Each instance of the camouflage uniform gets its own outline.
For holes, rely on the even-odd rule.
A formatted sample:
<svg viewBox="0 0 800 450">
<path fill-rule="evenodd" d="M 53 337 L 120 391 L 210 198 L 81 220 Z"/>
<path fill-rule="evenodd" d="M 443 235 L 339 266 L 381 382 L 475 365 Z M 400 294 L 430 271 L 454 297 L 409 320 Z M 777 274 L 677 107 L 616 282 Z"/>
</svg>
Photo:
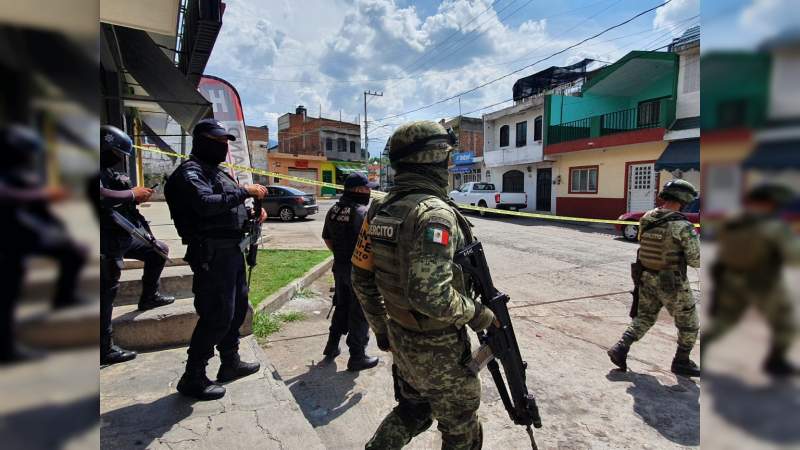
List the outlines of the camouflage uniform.
<svg viewBox="0 0 800 450">
<path fill-rule="evenodd" d="M 636 262 L 642 273 L 633 275 L 638 278 L 639 302 L 635 317 L 618 343 L 607 352 L 612 362 L 623 370 L 627 370 L 627 355 L 632 343 L 642 338 L 656 321 L 661 308 L 665 307 L 674 320 L 678 331 L 677 350 L 670 369 L 676 374 L 688 376 L 700 376 L 700 368 L 688 357 L 696 342 L 699 328 L 698 313 L 686 273 L 687 266 L 700 268 L 700 254 L 699 239 L 692 224 L 679 212 L 666 208 L 657 208 L 646 213 L 639 221 L 640 246 Z M 683 180 L 675 180 L 667 183 L 658 197 L 683 207 L 697 197 L 697 192 L 691 184 Z"/>
<path fill-rule="evenodd" d="M 713 268 L 714 290 L 711 312 L 711 321 L 703 336 L 706 345 L 710 345 L 734 326 L 750 307 L 754 307 L 764 316 L 771 330 L 772 348 L 764 366 L 768 371 L 780 373 L 790 371 L 786 356 L 795 336 L 793 309 L 782 275 L 784 264 L 800 264 L 800 241 L 780 218 L 774 215 L 745 213 L 725 223 L 719 233 L 717 260 Z"/>
<path fill-rule="evenodd" d="M 482 438 L 477 412 L 480 401 L 480 381 L 466 366 L 472 352 L 465 325 L 478 329 L 487 327 L 493 319 L 490 311 L 467 296 L 463 275 L 453 261 L 454 252 L 472 239 L 468 224 L 456 209 L 448 203 L 442 177 L 420 166 L 429 163 L 436 163 L 434 170 L 441 171 L 443 161 L 445 184 L 447 155 L 450 145 L 427 142 L 410 167 L 391 161 L 398 171 L 396 185 L 385 198 L 373 201 L 364 223 L 353 256 L 353 287 L 362 305 L 367 319 L 378 341 L 387 340 L 394 358 L 395 397 L 399 403 L 383 421 L 366 448 L 371 449 L 393 449 L 403 447 L 415 436 L 429 428 L 435 418 L 442 433 L 443 449 L 480 449 Z M 414 134 L 420 131 L 439 136 L 445 129 L 432 122 L 418 122 L 399 128 L 390 142 L 390 159 L 398 136 L 405 142 L 420 141 Z"/>
<path fill-rule="evenodd" d="M 667 270 L 655 271 L 645 270 L 641 277 L 640 294 L 638 313 L 626 331 L 637 341 L 642 338 L 655 322 L 662 307 L 665 307 L 674 320 L 678 331 L 678 347 L 692 349 L 698 336 L 699 319 L 691 289 L 686 274 L 678 270 Z M 700 253 L 699 240 L 692 224 L 684 220 L 667 222 L 658 229 L 672 238 L 668 242 L 671 252 L 682 254 L 687 265 L 696 268 L 700 267 Z M 657 208 L 645 214 L 640 221 L 640 229 L 644 229 L 650 223 L 663 218 L 667 215 L 676 213 L 665 209 Z"/>
</svg>

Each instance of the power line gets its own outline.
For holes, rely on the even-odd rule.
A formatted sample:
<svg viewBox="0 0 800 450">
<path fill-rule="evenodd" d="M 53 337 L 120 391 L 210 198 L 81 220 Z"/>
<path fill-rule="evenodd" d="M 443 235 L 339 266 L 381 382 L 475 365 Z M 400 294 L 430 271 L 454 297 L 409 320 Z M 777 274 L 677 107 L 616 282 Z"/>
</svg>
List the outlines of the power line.
<svg viewBox="0 0 800 450">
<path fill-rule="evenodd" d="M 433 106 L 478 90 L 489 85 L 513 75 L 544 61 L 561 54 L 584 43 L 596 38 L 612 30 L 620 27 L 646 14 L 669 4 L 673 0 L 666 0 L 665 2 L 638 13 L 630 18 L 616 24 L 580 41 L 535 62 L 491 80 L 483 83 L 477 86 L 457 94 L 437 101 L 427 105 L 397 114 L 386 116 L 375 121 L 380 121 L 401 116 L 426 109 Z"/>
</svg>

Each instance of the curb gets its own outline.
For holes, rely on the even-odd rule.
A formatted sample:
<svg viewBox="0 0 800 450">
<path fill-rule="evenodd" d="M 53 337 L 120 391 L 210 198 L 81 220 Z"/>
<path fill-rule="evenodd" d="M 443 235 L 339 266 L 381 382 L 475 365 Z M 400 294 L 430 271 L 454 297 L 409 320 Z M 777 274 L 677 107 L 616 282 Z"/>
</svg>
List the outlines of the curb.
<svg viewBox="0 0 800 450">
<path fill-rule="evenodd" d="M 275 312 L 283 306 L 301 289 L 307 286 L 332 269 L 333 263 L 333 256 L 329 256 L 327 259 L 312 268 L 302 276 L 294 280 L 273 294 L 262 300 L 254 310 L 253 314 L 264 312 L 268 314 Z"/>
</svg>

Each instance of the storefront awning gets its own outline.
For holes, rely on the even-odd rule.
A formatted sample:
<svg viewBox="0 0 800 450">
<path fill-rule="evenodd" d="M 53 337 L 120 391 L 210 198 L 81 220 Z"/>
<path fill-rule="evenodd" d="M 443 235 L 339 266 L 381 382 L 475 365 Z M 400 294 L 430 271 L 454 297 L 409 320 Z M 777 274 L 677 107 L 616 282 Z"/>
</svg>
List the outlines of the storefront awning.
<svg viewBox="0 0 800 450">
<path fill-rule="evenodd" d="M 685 171 L 692 170 L 700 170 L 700 144 L 699 139 L 687 139 L 670 142 L 655 164 L 655 170 L 660 171 L 664 170 L 668 171 L 681 170 Z"/>
<path fill-rule="evenodd" d="M 354 172 L 358 172 L 367 173 L 367 169 L 363 163 L 356 162 L 334 161 L 328 161 L 336 167 L 336 169 L 344 174 L 349 174 Z"/>
<path fill-rule="evenodd" d="M 788 169 L 800 169 L 800 139 L 796 139 L 786 140 L 767 141 L 758 144 L 754 151 L 744 160 L 743 167 L 750 169 L 775 170 Z"/>
<path fill-rule="evenodd" d="M 118 26 L 114 26 L 114 31 L 122 58 L 124 67 L 149 95 L 123 99 L 127 101 L 152 101 L 157 103 L 165 112 L 171 116 L 186 130 L 191 130 L 196 122 L 206 117 L 211 117 L 211 104 L 198 92 L 196 87 L 185 77 L 145 31 Z"/>
</svg>

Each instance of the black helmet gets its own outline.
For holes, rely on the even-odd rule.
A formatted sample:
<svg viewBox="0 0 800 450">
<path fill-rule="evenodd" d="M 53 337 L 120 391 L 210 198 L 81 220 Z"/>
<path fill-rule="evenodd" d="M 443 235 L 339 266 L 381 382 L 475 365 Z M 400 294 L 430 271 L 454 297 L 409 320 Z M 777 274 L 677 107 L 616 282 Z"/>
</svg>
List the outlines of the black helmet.
<svg viewBox="0 0 800 450">
<path fill-rule="evenodd" d="M 131 138 L 124 132 L 115 126 L 109 125 L 102 125 L 100 131 L 101 153 L 105 153 L 112 152 L 121 159 L 132 156 L 133 152 L 133 146 Z"/>
<path fill-rule="evenodd" d="M 0 128 L 0 164 L 5 167 L 11 167 L 29 163 L 34 160 L 37 155 L 43 151 L 43 141 L 37 132 L 28 127 L 20 125 L 8 125 Z"/>
</svg>

